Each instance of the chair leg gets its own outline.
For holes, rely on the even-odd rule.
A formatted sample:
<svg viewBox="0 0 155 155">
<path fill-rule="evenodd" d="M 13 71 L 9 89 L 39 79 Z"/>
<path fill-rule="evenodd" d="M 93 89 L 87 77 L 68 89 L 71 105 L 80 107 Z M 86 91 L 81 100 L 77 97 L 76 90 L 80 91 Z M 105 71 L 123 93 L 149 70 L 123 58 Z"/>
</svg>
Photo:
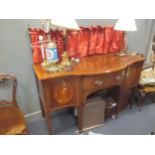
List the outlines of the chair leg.
<svg viewBox="0 0 155 155">
<path fill-rule="evenodd" d="M 138 108 L 140 112 L 144 103 L 144 100 L 146 93 L 142 92 L 140 94 L 141 96 L 139 104 L 138 102 Z"/>
<path fill-rule="evenodd" d="M 129 99 L 129 109 L 131 109 L 133 105 L 134 97 L 136 96 L 134 96 L 136 89 L 137 88 L 133 88 L 131 94 L 130 98 Z"/>
</svg>

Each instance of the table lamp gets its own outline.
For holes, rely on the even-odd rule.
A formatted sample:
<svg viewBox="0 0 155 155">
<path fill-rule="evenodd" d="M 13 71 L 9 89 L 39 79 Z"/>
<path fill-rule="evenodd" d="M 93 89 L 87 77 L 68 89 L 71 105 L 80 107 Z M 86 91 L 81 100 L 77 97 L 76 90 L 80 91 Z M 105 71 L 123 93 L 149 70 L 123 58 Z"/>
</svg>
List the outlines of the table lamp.
<svg viewBox="0 0 155 155">
<path fill-rule="evenodd" d="M 70 20 L 66 19 L 51 19 L 50 21 L 52 26 L 55 26 L 60 28 L 69 29 L 79 29 L 79 27 L 75 19 L 68 19 Z"/>
<path fill-rule="evenodd" d="M 137 29 L 136 24 L 134 19 L 119 19 L 115 25 L 114 29 L 116 30 L 127 31 L 137 31 Z M 126 32 L 124 37 L 125 41 L 125 50 L 120 52 L 121 54 L 122 52 L 122 56 L 124 52 L 124 55 L 127 51 L 126 38 Z"/>
<path fill-rule="evenodd" d="M 79 30 L 79 27 L 75 19 L 51 19 L 51 24 L 53 28 L 55 27 L 60 29 L 63 30 L 63 34 L 64 50 L 62 55 L 62 59 L 61 64 L 63 66 L 68 66 L 69 68 L 70 64 L 69 57 L 67 52 L 66 49 L 67 49 L 66 47 L 67 39 L 67 35 L 66 30 L 69 29 Z"/>
<path fill-rule="evenodd" d="M 50 72 L 54 72 L 62 70 L 65 66 L 69 66 L 70 65 L 69 58 L 69 57 L 66 51 L 66 30 L 69 29 L 77 29 L 75 30 L 79 29 L 78 25 L 76 21 L 77 20 L 71 19 L 49 19 L 45 20 L 45 21 L 43 25 L 44 25 L 43 27 L 46 34 L 49 34 L 50 30 L 51 29 L 55 29 L 57 28 L 63 30 L 64 46 L 65 51 L 64 51 L 62 55 L 62 59 L 61 63 L 57 65 L 56 63 L 58 59 L 58 58 L 55 53 L 51 54 L 53 55 L 53 59 L 54 60 L 50 61 L 50 66 L 49 64 L 47 68 L 46 66 L 46 70 L 48 70 Z M 45 65 L 48 63 L 43 63 L 43 65 Z M 45 62 L 47 62 L 46 60 Z"/>
</svg>

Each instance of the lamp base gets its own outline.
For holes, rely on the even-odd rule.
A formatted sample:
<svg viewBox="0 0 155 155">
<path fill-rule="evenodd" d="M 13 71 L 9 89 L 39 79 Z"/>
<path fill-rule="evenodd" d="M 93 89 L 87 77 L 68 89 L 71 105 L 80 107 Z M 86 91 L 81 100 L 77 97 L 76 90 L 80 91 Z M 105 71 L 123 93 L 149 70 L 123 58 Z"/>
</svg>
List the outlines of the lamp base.
<svg viewBox="0 0 155 155">
<path fill-rule="evenodd" d="M 121 51 L 115 55 L 119 56 L 122 57 L 122 56 L 126 56 L 128 54 L 127 51 Z"/>
<path fill-rule="evenodd" d="M 48 71 L 46 72 L 58 72 L 63 70 L 60 68 L 59 67 L 57 64 L 52 64 L 44 70 Z"/>
<path fill-rule="evenodd" d="M 63 70 L 59 67 L 58 62 L 58 60 L 50 61 L 44 60 L 44 61 L 41 65 L 45 71 L 46 70 L 48 72 L 58 72 Z"/>
</svg>

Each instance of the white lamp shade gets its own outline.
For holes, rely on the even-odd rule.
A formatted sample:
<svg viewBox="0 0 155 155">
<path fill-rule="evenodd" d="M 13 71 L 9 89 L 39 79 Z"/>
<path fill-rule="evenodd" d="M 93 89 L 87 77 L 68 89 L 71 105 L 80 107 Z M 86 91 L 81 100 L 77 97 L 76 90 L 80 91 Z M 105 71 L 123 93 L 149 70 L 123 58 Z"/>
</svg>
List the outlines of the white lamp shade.
<svg viewBox="0 0 155 155">
<path fill-rule="evenodd" d="M 79 27 L 75 19 L 51 19 L 51 23 L 52 25 L 64 28 L 73 29 L 79 29 Z"/>
<path fill-rule="evenodd" d="M 116 24 L 114 28 L 115 30 L 130 31 L 137 31 L 137 29 L 136 24 L 134 19 L 119 19 Z"/>
</svg>

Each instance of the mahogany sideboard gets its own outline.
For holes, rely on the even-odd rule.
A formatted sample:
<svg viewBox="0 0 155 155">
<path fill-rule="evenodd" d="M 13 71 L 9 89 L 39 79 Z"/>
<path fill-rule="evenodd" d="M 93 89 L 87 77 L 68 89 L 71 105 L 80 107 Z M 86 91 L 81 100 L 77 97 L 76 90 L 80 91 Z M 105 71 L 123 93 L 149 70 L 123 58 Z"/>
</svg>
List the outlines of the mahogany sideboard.
<svg viewBox="0 0 155 155">
<path fill-rule="evenodd" d="M 62 108 L 69 107 L 76 107 L 78 112 L 78 126 L 80 132 L 82 129 L 82 125 L 83 109 L 86 100 L 89 95 L 94 92 L 99 90 L 106 89 L 116 86 L 120 88 L 117 96 L 118 100 L 117 107 L 117 115 L 126 105 L 126 99 L 130 89 L 137 87 L 144 59 L 144 57 L 140 54 L 135 55 L 129 54 L 125 56 L 119 56 L 116 54 L 109 54 L 105 55 L 97 55 L 85 57 L 81 58 L 79 63 L 74 63 L 72 71 L 65 71 L 54 73 L 48 73 L 38 64 L 33 65 L 34 72 L 37 80 L 40 100 L 43 114 L 44 114 L 47 123 L 49 134 L 52 134 L 52 121 L 50 116 L 51 112 Z"/>
</svg>

